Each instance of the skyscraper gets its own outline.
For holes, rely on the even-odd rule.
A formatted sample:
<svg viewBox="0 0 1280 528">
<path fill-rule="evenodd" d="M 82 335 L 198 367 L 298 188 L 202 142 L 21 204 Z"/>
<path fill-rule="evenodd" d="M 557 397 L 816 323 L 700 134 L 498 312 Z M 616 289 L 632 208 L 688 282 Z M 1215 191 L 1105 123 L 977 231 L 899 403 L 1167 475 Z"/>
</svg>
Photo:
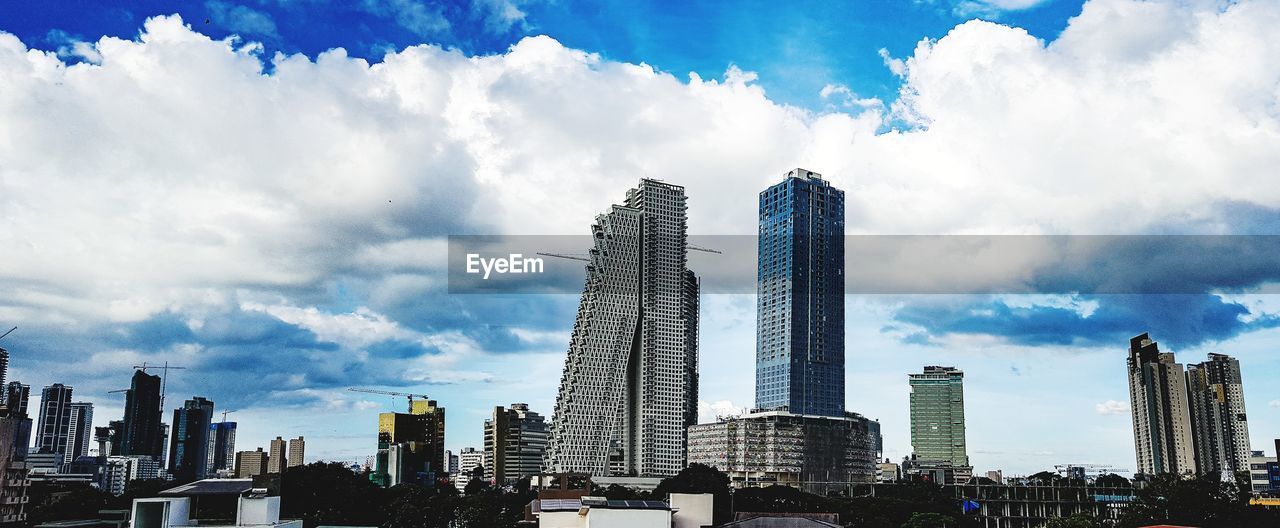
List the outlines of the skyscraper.
<svg viewBox="0 0 1280 528">
<path fill-rule="evenodd" d="M 253 451 L 246 451 L 238 452 L 235 457 L 235 474 L 237 478 L 251 478 L 255 476 L 267 474 L 269 462 L 269 455 L 260 447 Z"/>
<path fill-rule="evenodd" d="M 514 403 L 508 408 L 496 406 L 491 417 L 484 422 L 484 443 L 486 466 L 486 477 L 500 485 L 518 480 L 526 476 L 534 476 L 540 473 L 547 445 L 548 426 L 542 416 L 529 410 L 528 405 L 523 403 Z"/>
<path fill-rule="evenodd" d="M 288 440 L 288 448 L 287 463 L 286 467 L 296 467 L 304 465 L 305 449 L 305 442 L 303 436 Z"/>
<path fill-rule="evenodd" d="M 64 463 L 69 463 L 80 457 L 84 457 L 88 455 L 90 445 L 93 440 L 93 405 L 88 402 L 71 402 L 69 406 L 69 422 L 66 447 L 64 451 L 65 455 Z"/>
<path fill-rule="evenodd" d="M 228 422 L 224 421 L 210 424 L 208 450 L 206 457 L 208 461 L 206 476 L 211 476 L 222 470 L 234 469 L 235 452 L 236 422 Z"/>
<path fill-rule="evenodd" d="M 35 450 L 39 453 L 53 453 L 65 456 L 68 442 L 68 434 L 70 429 L 72 388 L 59 383 L 42 388 L 40 407 L 38 411 L 38 423 L 35 435 Z"/>
<path fill-rule="evenodd" d="M 214 411 L 215 403 L 203 397 L 196 396 L 184 402 L 183 407 L 174 410 L 172 436 L 169 446 L 169 469 L 175 480 L 182 481 L 191 481 L 205 478 L 208 466 L 209 430 Z"/>
<path fill-rule="evenodd" d="M 946 480 L 964 483 L 969 479 L 972 471 L 967 454 L 963 389 L 963 372 L 953 367 L 925 366 L 922 372 L 909 375 L 910 393 L 911 442 L 913 447 L 913 467 L 927 473 L 946 476 Z"/>
<path fill-rule="evenodd" d="M 269 459 L 267 465 L 267 472 L 273 474 L 280 474 L 286 466 L 287 460 L 286 450 L 287 446 L 286 441 L 280 436 L 270 442 L 270 446 Z"/>
<path fill-rule="evenodd" d="M 845 411 L 844 308 L 844 192 L 833 187 L 817 173 L 798 168 L 789 172 L 784 180 L 759 194 L 756 407 L 762 410 L 788 410 L 793 413 L 841 417 Z"/>
<path fill-rule="evenodd" d="M 165 432 L 161 412 L 161 377 L 147 374 L 141 370 L 136 370 L 132 378 L 131 387 L 126 393 L 125 412 L 123 423 L 123 436 L 121 440 L 121 454 L 125 456 L 144 455 L 160 458 L 164 457 Z"/>
<path fill-rule="evenodd" d="M 1150 475 L 1164 473 L 1190 474 L 1195 472 L 1195 456 L 1185 375 L 1181 364 L 1176 363 L 1173 353 L 1160 353 L 1156 342 L 1152 341 L 1146 332 L 1130 339 L 1129 357 L 1127 361 L 1138 473 Z"/>
<path fill-rule="evenodd" d="M 1247 470 L 1251 448 L 1248 431 L 1239 361 L 1227 355 L 1210 353 L 1206 362 L 1188 365 L 1186 374 L 1193 443 L 1195 447 L 1198 473 L 1205 474 L 1226 472 L 1230 474 Z"/>
<path fill-rule="evenodd" d="M 595 245 L 586 269 L 586 278 L 557 397 L 547 455 L 546 469 L 557 472 L 584 472 L 599 476 L 614 475 L 670 476 L 681 470 L 686 462 L 686 427 L 696 422 L 697 398 L 697 278 L 687 267 L 686 199 L 683 187 L 643 178 L 638 187 L 627 191 L 625 202 L 598 216 L 592 230 Z"/>
</svg>

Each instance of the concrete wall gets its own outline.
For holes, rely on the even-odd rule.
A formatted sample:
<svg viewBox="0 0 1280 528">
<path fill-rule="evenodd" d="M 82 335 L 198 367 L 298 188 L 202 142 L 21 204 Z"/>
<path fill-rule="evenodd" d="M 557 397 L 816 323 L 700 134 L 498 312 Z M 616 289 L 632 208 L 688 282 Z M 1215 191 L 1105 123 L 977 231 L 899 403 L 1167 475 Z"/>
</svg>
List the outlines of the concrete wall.
<svg viewBox="0 0 1280 528">
<path fill-rule="evenodd" d="M 693 494 L 671 493 L 669 499 L 671 507 L 676 511 L 673 515 L 673 528 L 701 528 L 713 525 L 713 517 L 714 495 L 710 494 Z"/>
</svg>

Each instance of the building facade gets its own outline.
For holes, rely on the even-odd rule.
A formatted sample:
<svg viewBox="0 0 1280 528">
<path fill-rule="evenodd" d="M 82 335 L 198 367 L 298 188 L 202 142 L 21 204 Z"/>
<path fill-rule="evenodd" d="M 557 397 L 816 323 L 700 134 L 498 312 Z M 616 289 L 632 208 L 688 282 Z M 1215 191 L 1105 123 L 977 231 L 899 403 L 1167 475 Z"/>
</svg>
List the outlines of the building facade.
<svg viewBox="0 0 1280 528">
<path fill-rule="evenodd" d="M 528 409 L 528 405 L 523 403 L 512 403 L 508 409 L 501 406 L 495 407 L 491 418 L 486 420 L 484 426 L 484 441 L 486 477 L 499 485 L 513 482 L 527 476 L 535 476 L 540 473 L 548 441 L 548 426 L 541 415 Z"/>
<path fill-rule="evenodd" d="M 243 451 L 236 453 L 235 460 L 235 474 L 237 478 L 251 478 L 255 476 L 264 475 L 268 473 L 268 468 L 270 456 L 260 447 L 253 451 Z"/>
<path fill-rule="evenodd" d="M 73 388 L 59 383 L 42 388 L 40 406 L 37 412 L 37 424 L 34 448 L 37 453 L 52 453 L 65 456 L 69 438 L 71 413 L 70 408 Z"/>
<path fill-rule="evenodd" d="M 305 441 L 303 436 L 288 440 L 288 458 L 286 467 L 296 467 L 304 465 L 305 455 Z"/>
<path fill-rule="evenodd" d="M 1197 470 L 1199 474 L 1224 473 L 1231 474 L 1247 470 L 1251 449 L 1239 361 L 1227 355 L 1210 353 L 1206 362 L 1188 365 L 1186 373 L 1190 418 Z"/>
<path fill-rule="evenodd" d="M 210 423 L 209 430 L 208 452 L 206 456 L 208 464 L 206 471 L 206 476 L 211 476 L 227 470 L 234 470 L 235 450 L 236 422 L 227 422 Z"/>
<path fill-rule="evenodd" d="M 283 438 L 279 436 L 270 441 L 269 450 L 269 458 L 267 466 L 267 472 L 273 474 L 281 474 L 287 463 L 287 443 Z"/>
<path fill-rule="evenodd" d="M 445 409 L 434 400 L 412 400 L 409 413 L 380 413 L 379 418 L 378 447 L 374 472 L 370 475 L 371 480 L 387 487 L 393 486 L 402 482 L 413 482 L 426 484 L 438 476 L 442 476 L 447 465 L 444 454 L 445 430 Z"/>
<path fill-rule="evenodd" d="M 946 475 L 944 484 L 965 483 L 972 474 L 967 451 L 963 388 L 963 372 L 953 367 L 925 366 L 922 372 L 909 375 L 910 392 L 910 426 L 913 454 L 909 462 L 902 467 L 905 473 Z"/>
<path fill-rule="evenodd" d="M 11 414 L 19 414 L 23 416 L 28 416 L 28 408 L 29 402 L 30 386 L 17 381 L 11 381 L 5 387 L 4 405 L 10 410 Z"/>
<path fill-rule="evenodd" d="M 697 278 L 687 267 L 687 221 L 685 188 L 645 178 L 638 187 L 627 191 L 625 202 L 598 216 L 591 230 L 595 241 L 557 395 L 545 468 L 553 472 L 583 472 L 599 476 L 620 475 L 671 476 L 681 470 L 686 464 L 686 428 L 697 419 Z"/>
<path fill-rule="evenodd" d="M 197 396 L 185 401 L 183 407 L 174 410 L 172 436 L 169 446 L 169 470 L 174 479 L 184 483 L 205 478 L 208 468 L 209 436 L 210 425 L 213 418 L 215 403 L 205 398 Z"/>
<path fill-rule="evenodd" d="M 69 406 L 69 420 L 64 462 L 69 464 L 78 458 L 88 456 L 90 446 L 93 440 L 93 404 L 88 402 L 71 402 Z"/>
<path fill-rule="evenodd" d="M 798 168 L 789 172 L 783 181 L 759 194 L 759 217 L 757 297 L 756 408 L 763 410 L 789 410 L 794 413 L 838 417 L 845 413 L 844 305 L 844 192 L 833 187 L 817 173 Z"/>
<path fill-rule="evenodd" d="M 821 494 L 831 490 L 843 490 L 850 484 L 868 484 L 876 481 L 881 447 L 879 423 L 851 412 L 839 417 L 795 414 L 787 411 L 761 411 L 737 417 L 725 417 L 715 423 L 695 425 L 689 428 L 689 462 L 712 466 L 729 475 L 734 487 L 762 487 L 772 485 L 786 485 Z"/>
<path fill-rule="evenodd" d="M 471 447 L 467 447 L 462 449 L 458 456 L 459 460 L 459 469 L 453 481 L 456 488 L 460 492 L 465 490 L 467 484 L 473 476 L 474 470 L 478 467 L 482 468 L 486 467 L 485 453 L 483 450 Z"/>
<path fill-rule="evenodd" d="M 161 458 L 165 457 L 166 430 L 162 421 L 161 396 L 161 376 L 150 375 L 141 370 L 136 370 L 133 376 L 130 389 L 126 393 L 126 398 L 120 454 L 125 456 L 136 455 L 143 455 Z"/>
<path fill-rule="evenodd" d="M 1195 455 L 1186 380 L 1182 365 L 1176 362 L 1173 354 L 1160 352 L 1157 344 L 1146 332 L 1130 339 L 1129 356 L 1127 360 L 1137 464 L 1137 472 L 1144 474 L 1176 473 L 1189 474 L 1196 472 Z"/>
<path fill-rule="evenodd" d="M 0 410 L 0 526 L 25 525 L 27 518 L 28 490 L 30 486 L 27 458 L 32 426 L 32 420 L 24 414 L 3 406 Z"/>
</svg>

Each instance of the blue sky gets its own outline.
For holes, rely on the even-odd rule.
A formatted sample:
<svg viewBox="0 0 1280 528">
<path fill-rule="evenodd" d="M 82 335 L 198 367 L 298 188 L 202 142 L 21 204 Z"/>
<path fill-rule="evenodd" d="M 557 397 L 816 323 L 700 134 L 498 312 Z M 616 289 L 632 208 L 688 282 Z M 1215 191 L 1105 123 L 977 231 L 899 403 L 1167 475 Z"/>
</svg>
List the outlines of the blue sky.
<svg viewBox="0 0 1280 528">
<path fill-rule="evenodd" d="M 584 235 L 593 218 L 644 176 L 686 185 L 693 235 L 754 234 L 756 194 L 796 165 L 818 171 L 846 191 L 849 234 L 1276 234 L 1280 209 L 1273 168 L 1279 165 L 1280 8 L 1271 2 L 1000 1 L 759 4 L 702 3 L 693 8 L 631 3 L 477 1 L 443 4 L 398 0 L 341 3 L 266 0 L 243 2 L 17 4 L 0 11 L 0 247 L 0 322 L 21 326 L 3 342 L 13 355 L 11 377 L 38 387 L 60 381 L 97 406 L 100 425 L 120 414 L 120 401 L 106 391 L 123 388 L 135 363 L 169 361 L 189 367 L 170 379 L 170 403 L 198 393 L 235 412 L 243 450 L 302 433 L 314 457 L 357 461 L 374 451 L 374 415 L 402 402 L 346 392 L 348 385 L 426 392 L 449 408 L 449 448 L 479 445 L 482 421 L 494 406 L 522 401 L 549 415 L 577 302 L 577 295 L 450 295 L 446 289 L 446 236 L 454 234 Z M 926 364 L 952 364 L 966 370 L 970 452 L 977 468 L 1027 474 L 1069 461 L 1134 466 L 1123 359 L 1128 336 L 1147 331 L 1186 364 L 1218 351 L 1241 358 L 1254 445 L 1264 450 L 1280 432 L 1279 304 L 1271 260 L 1208 252 L 1158 262 L 1176 274 L 1188 260 L 1209 292 L 1167 296 L 1093 295 L 1088 288 L 1147 276 L 1158 263 L 1124 252 L 1093 268 L 1022 256 L 967 270 L 957 281 L 1022 283 L 1040 295 L 860 295 L 848 297 L 848 408 L 882 421 L 891 458 L 908 454 L 906 375 Z M 755 299 L 749 295 L 709 295 L 703 300 L 701 377 L 704 414 L 751 405 Z M 754 255 L 732 254 L 712 266 L 751 267 Z"/>
</svg>

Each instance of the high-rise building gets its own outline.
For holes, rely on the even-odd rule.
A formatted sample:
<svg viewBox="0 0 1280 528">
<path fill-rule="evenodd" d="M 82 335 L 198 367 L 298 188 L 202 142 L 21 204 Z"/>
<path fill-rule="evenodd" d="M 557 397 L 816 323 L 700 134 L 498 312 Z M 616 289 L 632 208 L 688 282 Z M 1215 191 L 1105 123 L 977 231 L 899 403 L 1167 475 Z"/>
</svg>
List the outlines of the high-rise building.
<svg viewBox="0 0 1280 528">
<path fill-rule="evenodd" d="M 270 456 L 260 447 L 253 451 L 242 451 L 236 453 L 234 466 L 236 478 L 251 478 L 255 476 L 264 475 L 268 473 L 268 469 Z"/>
<path fill-rule="evenodd" d="M 161 395 L 161 377 L 147 374 L 141 370 L 136 370 L 133 376 L 130 389 L 126 393 L 125 411 L 120 453 L 125 456 L 136 455 L 145 455 L 163 459 L 165 453 L 164 446 L 166 442 L 164 426 L 162 422 Z"/>
<path fill-rule="evenodd" d="M 29 402 L 30 386 L 17 381 L 11 381 L 5 387 L 5 397 L 4 402 L 9 411 L 10 416 L 28 416 L 28 408 Z"/>
<path fill-rule="evenodd" d="M 944 474 L 949 482 L 938 483 L 964 483 L 971 477 L 972 471 L 967 454 L 963 389 L 963 372 L 953 367 L 925 366 L 922 372 L 909 375 L 910 393 L 910 427 L 913 450 L 912 464 L 904 468 L 904 472 L 915 471 L 919 474 Z"/>
<path fill-rule="evenodd" d="M 24 414 L 19 414 L 6 407 L 0 410 L 0 499 L 0 524 L 9 525 L 19 525 L 25 523 L 27 516 L 28 490 L 31 481 L 27 479 L 30 469 L 27 457 L 32 425 L 32 420 Z"/>
<path fill-rule="evenodd" d="M 184 402 L 183 407 L 174 410 L 173 419 L 173 432 L 169 446 L 169 470 L 174 479 L 183 482 L 193 481 L 205 478 L 208 467 L 209 432 L 215 406 L 214 402 L 202 397 L 197 396 Z"/>
<path fill-rule="evenodd" d="M 486 455 L 486 477 L 499 485 L 515 481 L 527 476 L 535 476 L 540 473 L 547 446 L 548 426 L 542 416 L 535 412 L 529 410 L 528 405 L 523 403 L 512 403 L 509 409 L 499 406 L 495 407 L 491 418 L 484 422 L 484 447 Z"/>
<path fill-rule="evenodd" d="M 686 428 L 697 419 L 697 278 L 687 267 L 687 220 L 685 188 L 645 178 L 638 187 L 628 191 L 625 201 L 597 217 L 592 229 L 594 244 L 556 402 L 545 467 L 554 472 L 586 472 L 597 476 L 616 475 L 670 476 L 684 468 L 686 460 Z"/>
<path fill-rule="evenodd" d="M 223 422 L 210 423 L 209 432 L 208 452 L 206 456 L 208 463 L 206 471 L 207 476 L 217 475 L 219 471 L 234 469 L 235 451 L 236 422 Z"/>
<path fill-rule="evenodd" d="M 4 387 L 7 377 L 9 362 L 9 354 L 7 350 L 0 346 L 0 387 Z M 0 404 L 5 404 L 5 395 L 0 393 Z"/>
<path fill-rule="evenodd" d="M 447 472 L 451 475 L 456 475 L 459 471 L 459 466 L 460 460 L 458 455 L 453 453 L 451 450 L 446 450 L 445 455 L 447 462 Z"/>
<path fill-rule="evenodd" d="M 93 404 L 88 402 L 71 402 L 69 406 L 69 413 L 67 441 L 64 451 L 65 455 L 64 463 L 71 463 L 79 457 L 88 456 L 90 446 L 93 439 Z"/>
<path fill-rule="evenodd" d="M 844 192 L 833 187 L 817 173 L 798 168 L 789 172 L 784 180 L 759 194 L 758 277 L 756 371 L 756 408 L 763 410 L 788 410 L 793 413 L 826 416 L 843 416 L 845 409 L 844 302 Z"/>
<path fill-rule="evenodd" d="M 1251 449 L 1239 361 L 1227 355 L 1210 353 L 1206 362 L 1188 365 L 1186 373 L 1189 407 L 1198 474 L 1224 473 L 1230 475 L 1247 470 Z"/>
<path fill-rule="evenodd" d="M 1182 365 L 1177 363 L 1172 353 L 1162 353 L 1146 332 L 1131 338 L 1127 362 L 1138 473 L 1150 475 L 1164 473 L 1191 474 L 1195 472 L 1195 455 L 1185 374 Z"/>
<path fill-rule="evenodd" d="M 404 482 L 424 483 L 438 475 L 443 476 L 447 463 L 444 454 L 445 428 L 445 408 L 438 405 L 435 400 L 413 400 L 409 413 L 380 413 L 379 420 L 378 451 L 375 468 L 369 477 L 375 482 L 388 487 Z"/>
<path fill-rule="evenodd" d="M 40 407 L 38 411 L 38 423 L 35 435 L 35 450 L 39 453 L 51 453 L 61 455 L 65 455 L 68 442 L 68 435 L 70 428 L 72 387 L 58 383 L 42 388 Z"/>
<path fill-rule="evenodd" d="M 280 436 L 270 442 L 270 455 L 267 466 L 267 473 L 276 474 L 282 473 L 284 468 L 287 467 L 287 442 Z"/>
<path fill-rule="evenodd" d="M 296 467 L 304 465 L 305 449 L 305 442 L 303 436 L 288 440 L 288 448 L 287 463 L 286 467 Z"/>
</svg>

